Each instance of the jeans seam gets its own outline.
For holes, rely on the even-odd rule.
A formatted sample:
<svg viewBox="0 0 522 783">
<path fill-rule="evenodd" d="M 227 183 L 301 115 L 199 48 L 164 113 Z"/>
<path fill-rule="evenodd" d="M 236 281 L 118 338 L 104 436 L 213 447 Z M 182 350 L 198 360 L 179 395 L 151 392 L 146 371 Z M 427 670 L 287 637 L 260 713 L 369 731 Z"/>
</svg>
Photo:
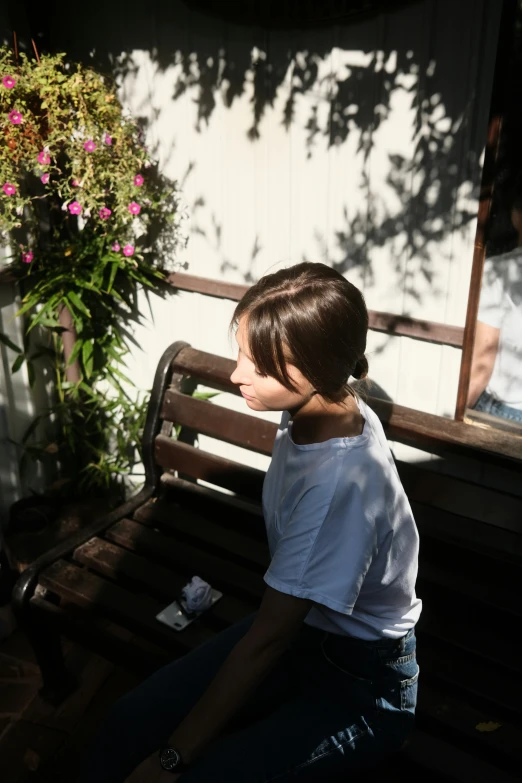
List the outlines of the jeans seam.
<svg viewBox="0 0 522 783">
<path fill-rule="evenodd" d="M 403 656 L 396 658 L 381 658 L 381 662 L 385 665 L 402 665 L 410 662 L 416 660 L 416 651 Z"/>
<path fill-rule="evenodd" d="M 330 755 L 341 747 L 341 748 L 368 734 L 370 729 L 366 729 L 361 731 L 354 736 L 344 742 L 340 743 L 335 749 L 330 749 L 308 761 L 293 767 L 272 777 L 264 779 L 263 783 L 271 783 L 290 773 L 293 774 Z"/>
</svg>

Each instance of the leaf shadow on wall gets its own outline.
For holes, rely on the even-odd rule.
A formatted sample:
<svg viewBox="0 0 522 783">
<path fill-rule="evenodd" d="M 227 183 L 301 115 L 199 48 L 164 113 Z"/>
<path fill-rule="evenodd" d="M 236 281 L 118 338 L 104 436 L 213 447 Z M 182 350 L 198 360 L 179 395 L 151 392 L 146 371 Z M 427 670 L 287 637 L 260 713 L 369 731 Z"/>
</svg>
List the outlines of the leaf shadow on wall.
<svg viewBox="0 0 522 783">
<path fill-rule="evenodd" d="M 130 93 L 145 79 L 148 85 L 138 110 L 140 125 L 161 141 L 163 165 L 175 146 L 176 128 L 168 132 L 159 120 L 167 103 L 185 100 L 197 133 L 203 133 L 218 109 L 233 107 L 238 100 L 248 98 L 244 132 L 253 145 L 263 137 L 268 111 L 280 113 L 278 122 L 289 134 L 295 131 L 307 157 L 353 143 L 359 163 L 357 196 L 345 195 L 341 223 L 327 232 L 315 226 L 317 257 L 346 274 L 357 270 L 366 290 L 376 282 L 376 256 L 384 250 L 391 280 L 404 316 L 420 303 L 422 289 L 438 296 L 434 249 L 475 219 L 483 139 L 479 133 L 475 100 L 477 87 L 487 83 L 480 65 L 469 60 L 476 39 L 479 53 L 490 44 L 491 2 L 466 0 L 457 6 L 449 0 L 413 3 L 404 8 L 357 23 L 304 27 L 296 18 L 296 29 L 271 29 L 242 25 L 194 10 L 194 4 L 162 0 L 146 5 L 129 0 L 124 20 L 118 7 L 93 1 L 80 35 L 69 8 L 53 1 L 52 25 L 48 24 L 47 44 L 115 75 Z M 252 235 L 248 257 L 231 258 L 222 251 L 225 229 L 205 193 L 200 193 L 190 207 L 194 222 L 193 232 L 208 242 L 211 252 L 221 254 L 220 271 L 250 284 L 257 279 L 263 236 Z M 373 155 L 378 135 L 393 133 L 387 126 L 398 98 L 409 107 L 409 119 L 402 132 L 408 136 L 407 153 L 390 150 L 376 165 L 385 168 L 385 186 L 375 180 Z"/>
</svg>

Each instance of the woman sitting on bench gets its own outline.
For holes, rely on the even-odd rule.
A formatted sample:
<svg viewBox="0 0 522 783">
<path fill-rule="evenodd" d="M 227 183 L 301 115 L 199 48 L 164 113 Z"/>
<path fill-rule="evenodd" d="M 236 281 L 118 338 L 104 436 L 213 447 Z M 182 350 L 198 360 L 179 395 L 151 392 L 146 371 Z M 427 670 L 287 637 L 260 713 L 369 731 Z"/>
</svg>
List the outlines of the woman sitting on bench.
<svg viewBox="0 0 522 783">
<path fill-rule="evenodd" d="M 81 780 L 90 783 L 122 783 L 145 758 L 157 753 L 158 780 L 192 783 L 250 783 L 347 780 L 351 769 L 373 765 L 386 755 L 400 749 L 413 727 L 418 678 L 414 629 L 422 607 L 415 594 L 418 548 L 418 532 L 379 419 L 348 383 L 366 377 L 368 366 L 365 353 L 368 316 L 362 293 L 337 272 L 322 264 L 304 263 L 267 276 L 249 289 L 233 315 L 239 354 L 233 377 L 250 410 L 283 412 L 263 490 L 263 509 L 272 561 L 264 578 L 267 586 L 259 611 L 223 632 L 199 648 L 156 672 L 112 708 L 83 767 Z"/>
</svg>

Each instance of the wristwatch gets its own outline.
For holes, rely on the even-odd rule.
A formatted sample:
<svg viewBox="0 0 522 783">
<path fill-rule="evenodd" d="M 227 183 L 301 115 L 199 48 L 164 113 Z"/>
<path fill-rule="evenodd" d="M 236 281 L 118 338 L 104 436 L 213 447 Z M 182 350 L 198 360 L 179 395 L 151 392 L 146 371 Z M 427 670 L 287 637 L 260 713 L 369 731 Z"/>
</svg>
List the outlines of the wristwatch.
<svg viewBox="0 0 522 783">
<path fill-rule="evenodd" d="M 159 758 L 162 769 L 169 772 L 176 773 L 180 773 L 186 770 L 187 766 L 183 763 L 181 755 L 179 751 L 173 747 L 168 746 L 161 749 L 159 753 Z"/>
</svg>

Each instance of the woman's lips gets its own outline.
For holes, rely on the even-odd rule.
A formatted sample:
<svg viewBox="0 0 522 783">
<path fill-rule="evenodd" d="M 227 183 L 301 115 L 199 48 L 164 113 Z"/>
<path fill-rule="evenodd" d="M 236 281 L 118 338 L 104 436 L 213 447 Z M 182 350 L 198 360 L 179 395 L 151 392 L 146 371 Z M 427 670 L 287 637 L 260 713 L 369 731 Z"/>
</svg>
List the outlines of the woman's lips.
<svg viewBox="0 0 522 783">
<path fill-rule="evenodd" d="M 251 396 L 247 394 L 242 390 L 240 388 L 240 392 L 245 399 L 249 400 L 253 400 L 254 398 Z"/>
</svg>

